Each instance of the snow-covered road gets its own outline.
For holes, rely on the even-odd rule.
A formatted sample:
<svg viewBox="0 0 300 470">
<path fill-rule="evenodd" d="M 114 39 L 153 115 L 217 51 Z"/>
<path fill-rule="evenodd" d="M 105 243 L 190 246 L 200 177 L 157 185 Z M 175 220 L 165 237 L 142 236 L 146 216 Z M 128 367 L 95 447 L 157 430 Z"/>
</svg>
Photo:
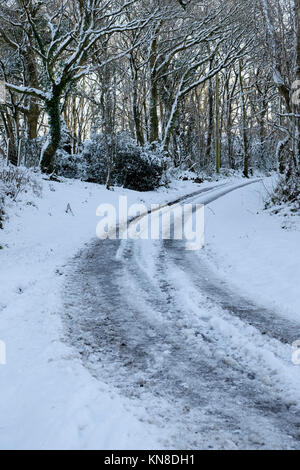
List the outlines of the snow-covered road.
<svg viewBox="0 0 300 470">
<path fill-rule="evenodd" d="M 183 242 L 173 240 L 157 241 L 143 240 L 103 241 L 95 240 L 75 257 L 67 275 L 65 303 L 66 319 L 70 340 L 79 350 L 86 365 L 95 376 L 118 389 L 121 393 L 132 400 L 138 418 L 140 410 L 147 410 L 148 421 L 145 425 L 160 427 L 162 447 L 180 449 L 226 448 L 255 449 L 300 449 L 299 373 L 295 374 L 290 358 L 291 343 L 296 339 L 299 326 L 295 320 L 282 318 L 271 310 L 238 293 L 212 270 L 204 254 L 186 251 Z M 209 204 L 241 186 L 224 185 L 199 192 L 186 202 Z"/>
</svg>

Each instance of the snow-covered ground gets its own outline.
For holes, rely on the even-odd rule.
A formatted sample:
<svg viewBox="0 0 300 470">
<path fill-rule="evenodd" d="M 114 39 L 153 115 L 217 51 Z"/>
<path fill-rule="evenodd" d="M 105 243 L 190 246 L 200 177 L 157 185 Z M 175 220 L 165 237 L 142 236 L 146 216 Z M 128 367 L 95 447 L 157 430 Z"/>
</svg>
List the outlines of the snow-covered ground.
<svg viewBox="0 0 300 470">
<path fill-rule="evenodd" d="M 95 237 L 97 224 L 96 209 L 102 203 L 113 203 L 117 208 L 119 195 L 127 195 L 129 203 L 144 202 L 148 204 L 168 201 L 183 194 L 197 190 L 197 185 L 187 182 L 176 188 L 153 193 L 142 194 L 122 189 L 107 192 L 102 186 L 67 180 L 63 183 L 43 181 L 43 194 L 40 200 L 29 193 L 21 196 L 19 202 L 6 208 L 9 218 L 0 234 L 0 284 L 1 288 L 0 303 L 0 340 L 6 343 L 7 365 L 0 365 L 0 448 L 10 449 L 47 448 L 150 448 L 158 445 L 155 437 L 131 416 L 128 403 L 120 398 L 109 388 L 92 377 L 66 342 L 61 317 L 65 266 L 81 247 Z M 65 212 L 69 203 L 73 213 Z"/>
<path fill-rule="evenodd" d="M 243 294 L 248 294 L 251 299 L 272 309 L 280 315 L 299 321 L 299 329 L 298 334 L 300 339 L 300 228 L 300 216 L 285 213 L 275 216 L 264 210 L 266 200 L 274 184 L 274 178 L 262 182 L 240 190 L 236 193 L 231 193 L 209 205 L 206 209 L 206 251 L 213 267 L 220 276 Z"/>
<path fill-rule="evenodd" d="M 77 350 L 70 347 L 62 320 L 65 282 L 71 266 L 70 259 L 94 238 L 97 221 L 96 208 L 103 203 L 112 203 L 118 206 L 119 195 L 127 195 L 129 202 L 163 203 L 216 183 L 199 186 L 189 182 L 172 185 L 170 189 L 153 193 L 141 194 L 121 189 L 108 192 L 103 187 L 72 181 L 57 183 L 43 181 L 43 196 L 39 201 L 27 194 L 20 203 L 9 208 L 9 219 L 0 235 L 0 243 L 4 248 L 0 253 L 0 339 L 7 344 L 7 365 L 0 365 L 0 448 L 19 449 L 73 448 L 77 449 L 100 448 L 104 449 L 161 448 L 169 444 L 173 429 L 163 431 L 160 420 L 152 423 L 143 401 L 137 401 L 121 396 L 113 384 L 106 384 L 84 367 Z M 207 245 L 202 255 L 216 273 L 249 297 L 293 319 L 299 319 L 297 288 L 299 284 L 299 227 L 289 221 L 284 230 L 282 218 L 270 215 L 262 210 L 266 192 L 260 183 L 227 195 L 210 204 L 206 211 Z M 176 324 L 178 331 L 183 327 L 187 340 L 194 338 L 193 328 L 199 328 L 203 322 L 209 322 L 213 341 L 220 341 L 217 364 L 227 364 L 235 372 L 249 363 L 249 374 L 257 375 L 270 389 L 275 383 L 276 394 L 281 389 L 289 409 L 296 409 L 298 401 L 298 369 L 290 361 L 291 348 L 268 339 L 264 340 L 252 327 L 245 327 L 238 319 L 232 320 L 210 304 L 195 310 L 195 299 L 198 295 L 193 285 L 189 293 L 188 284 L 174 266 L 169 274 L 177 288 L 178 301 L 188 312 Z M 235 447 L 249 441 L 238 436 L 236 442 L 228 432 L 219 447 Z M 255 434 L 255 421 L 263 428 L 265 422 L 251 413 L 252 444 L 264 438 Z M 211 430 L 203 426 L 207 433 L 203 442 L 208 445 L 211 439 L 221 437 L 214 427 L 219 424 L 212 419 Z M 272 439 L 275 447 L 280 447 L 280 433 Z M 210 411 L 202 416 L 206 426 Z M 196 326 L 186 329 L 185 325 L 194 322 Z M 228 411 L 234 411 L 234 397 Z M 105 272 L 106 266 L 99 266 L 99 272 Z M 242 344 L 246 340 L 253 340 L 253 344 Z M 236 410 L 245 405 L 242 399 Z M 173 446 L 182 441 L 176 437 Z M 65 212 L 69 203 L 72 212 Z M 288 448 L 288 440 L 281 444 Z M 81 313 L 86 314 L 83 306 Z"/>
</svg>

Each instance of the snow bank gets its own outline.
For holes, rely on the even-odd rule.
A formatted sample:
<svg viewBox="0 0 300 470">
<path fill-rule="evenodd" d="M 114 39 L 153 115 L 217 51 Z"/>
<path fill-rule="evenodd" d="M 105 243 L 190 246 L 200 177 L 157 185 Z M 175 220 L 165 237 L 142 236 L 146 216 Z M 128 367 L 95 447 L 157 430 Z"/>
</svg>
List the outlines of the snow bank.
<svg viewBox="0 0 300 470">
<path fill-rule="evenodd" d="M 265 183 L 258 183 L 240 190 L 236 193 L 231 193 L 208 205 L 206 209 L 206 250 L 211 263 L 219 274 L 238 290 L 265 306 L 270 307 L 280 315 L 287 316 L 296 320 L 300 319 L 300 299 L 299 295 L 300 273 L 300 222 L 298 217 L 271 216 L 264 208 L 265 202 L 268 196 L 267 192 L 272 184 L 272 178 Z"/>
</svg>

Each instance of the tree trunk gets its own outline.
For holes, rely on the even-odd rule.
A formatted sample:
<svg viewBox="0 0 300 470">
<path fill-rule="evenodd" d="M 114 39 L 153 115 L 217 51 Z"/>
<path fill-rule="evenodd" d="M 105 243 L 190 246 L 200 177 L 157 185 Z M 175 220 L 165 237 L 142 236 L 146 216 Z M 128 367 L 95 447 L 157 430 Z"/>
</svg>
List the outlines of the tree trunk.
<svg viewBox="0 0 300 470">
<path fill-rule="evenodd" d="M 229 79 L 227 79 L 226 84 L 226 124 L 228 155 L 228 160 L 229 166 L 231 169 L 235 169 L 235 166 L 233 156 L 232 132 L 232 104 L 231 95 L 229 87 Z"/>
<path fill-rule="evenodd" d="M 209 82 L 208 93 L 208 122 L 207 135 L 206 144 L 205 161 L 205 165 L 209 165 L 211 157 L 212 142 L 213 134 L 213 109 L 214 99 L 213 95 L 212 78 Z"/>
<path fill-rule="evenodd" d="M 290 120 L 290 133 L 292 137 L 292 154 L 288 161 L 286 176 L 287 183 L 295 178 L 293 177 L 300 178 L 299 158 L 300 158 L 300 104 L 296 94 L 296 100 L 292 92 L 292 97 L 288 111 L 291 115 Z M 295 80 L 293 88 L 297 91 L 300 85 L 300 0 L 294 0 L 295 31 L 295 61 L 294 68 L 295 72 L 294 77 Z"/>
<path fill-rule="evenodd" d="M 163 144 L 163 151 L 168 152 L 171 140 L 174 130 L 179 114 L 179 108 L 178 110 L 179 101 L 175 102 L 177 103 L 173 107 L 169 121 L 167 125 L 165 136 Z"/>
<path fill-rule="evenodd" d="M 295 14 L 296 36 L 296 75 L 295 79 L 298 84 L 298 89 L 300 86 L 300 0 L 295 0 Z M 294 112 L 296 116 L 295 121 L 295 156 L 298 173 L 299 171 L 300 149 L 300 118 L 298 117 L 300 114 L 300 104 L 298 99 L 294 106 Z"/>
<path fill-rule="evenodd" d="M 7 140 L 7 153 L 6 155 L 9 162 L 16 166 L 18 165 L 18 146 L 16 141 L 14 129 L 11 116 L 2 112 L 1 113 L 1 117 L 3 121 L 5 129 Z"/>
<path fill-rule="evenodd" d="M 139 109 L 138 100 L 137 88 L 138 78 L 138 72 L 134 62 L 134 58 L 131 58 L 132 83 L 132 107 L 133 117 L 135 128 L 135 132 L 138 143 L 143 146 L 145 142 L 144 141 L 144 135 L 141 121 L 141 117 Z"/>
<path fill-rule="evenodd" d="M 240 61 L 239 68 L 239 78 L 240 90 L 241 112 L 241 127 L 243 144 L 244 154 L 244 168 L 243 173 L 246 178 L 249 178 L 249 159 L 250 161 L 249 152 L 249 147 L 247 131 L 247 123 L 246 106 L 244 92 L 244 88 L 242 72 L 242 65 Z"/>
<path fill-rule="evenodd" d="M 233 146 L 232 125 L 232 108 L 231 101 L 230 98 L 227 104 L 227 109 L 226 124 L 227 136 L 228 156 L 228 161 L 230 169 L 234 170 L 235 168 L 235 160 L 233 154 Z"/>
<path fill-rule="evenodd" d="M 159 138 L 159 123 L 157 105 L 158 107 L 158 92 L 157 85 L 155 81 L 154 77 L 151 78 L 150 100 L 149 107 L 150 117 L 149 121 L 150 127 L 150 142 L 158 142 Z"/>
<path fill-rule="evenodd" d="M 27 126 L 28 130 L 27 131 L 28 135 L 28 139 L 35 139 L 37 138 L 37 134 L 38 124 L 40 113 L 40 109 L 38 104 L 34 102 L 34 99 L 31 99 L 28 115 L 27 113 Z"/>
<path fill-rule="evenodd" d="M 230 169 L 235 170 L 235 158 L 233 154 L 234 149 L 233 145 L 234 143 L 233 138 L 233 134 L 232 130 L 233 126 L 232 107 L 233 99 L 237 84 L 238 80 L 238 76 L 236 75 L 232 85 L 230 87 L 231 77 L 231 70 L 230 70 L 225 84 L 226 90 L 226 129 L 227 135 L 228 157 L 228 162 Z"/>
<path fill-rule="evenodd" d="M 54 160 L 55 156 L 60 144 L 61 140 L 61 123 L 60 100 L 60 95 L 56 95 L 54 94 L 53 98 L 46 102 L 46 109 L 48 116 L 49 124 L 49 128 L 48 143 L 43 153 L 42 158 L 41 167 L 42 171 L 49 174 L 53 172 L 54 168 Z"/>
<path fill-rule="evenodd" d="M 155 65 L 157 46 L 157 41 L 156 37 L 153 41 L 152 46 L 149 67 L 150 65 L 150 88 L 149 111 L 149 139 L 150 143 L 158 142 L 159 138 L 159 129 L 158 106 L 158 87 L 156 77 Z"/>
<path fill-rule="evenodd" d="M 220 104 L 220 85 L 219 76 L 217 73 L 216 78 L 216 101 L 215 99 L 216 105 L 216 132 L 215 130 L 216 136 L 216 171 L 218 175 L 220 173 L 221 165 L 221 135 Z"/>
<path fill-rule="evenodd" d="M 40 108 L 36 101 L 36 98 L 30 96 L 29 110 L 26 115 L 27 125 L 27 131 L 28 139 L 37 139 L 37 134 L 38 124 L 40 113 Z M 28 47 L 24 54 L 25 60 L 25 65 L 28 84 L 33 87 L 37 88 L 39 87 L 39 83 L 37 71 L 37 66 L 35 57 L 33 51 L 32 47 Z"/>
<path fill-rule="evenodd" d="M 267 112 L 267 104 L 264 99 L 262 105 L 262 110 L 260 114 L 259 123 L 259 129 L 260 149 L 259 156 L 260 160 L 258 164 L 259 169 L 260 168 L 264 166 L 265 152 L 266 129 L 265 126 L 265 119 Z"/>
</svg>

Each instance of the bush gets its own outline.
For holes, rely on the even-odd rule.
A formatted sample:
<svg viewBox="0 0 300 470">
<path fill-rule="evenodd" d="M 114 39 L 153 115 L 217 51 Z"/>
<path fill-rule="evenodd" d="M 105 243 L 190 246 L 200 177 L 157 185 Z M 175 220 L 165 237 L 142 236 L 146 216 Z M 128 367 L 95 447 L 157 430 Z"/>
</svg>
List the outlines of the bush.
<svg viewBox="0 0 300 470">
<path fill-rule="evenodd" d="M 37 179 L 34 175 L 33 172 L 23 167 L 17 167 L 10 165 L 6 166 L 0 166 L 0 184 L 1 192 L 2 196 L 10 198 L 15 201 L 21 192 L 26 192 L 30 190 L 37 196 L 39 196 L 41 192 L 41 186 Z"/>
<path fill-rule="evenodd" d="M 109 178 L 112 185 L 122 186 L 129 189 L 140 191 L 151 191 L 159 186 L 162 173 L 161 161 L 156 152 L 147 148 L 142 148 L 137 145 L 135 141 L 126 134 L 120 134 L 117 136 L 112 136 L 96 135 L 89 141 L 85 143 L 82 155 L 83 159 L 83 165 L 85 169 L 85 177 L 87 181 L 105 184 Z"/>
<path fill-rule="evenodd" d="M 122 186 L 129 189 L 140 191 L 151 191 L 159 186 L 162 174 L 162 156 L 158 150 L 154 148 L 151 149 L 147 147 L 141 148 L 131 137 L 124 133 L 114 136 L 101 134 L 92 136 L 91 140 L 84 142 L 82 154 L 78 156 L 71 156 L 61 152 L 58 153 L 56 168 L 58 172 L 61 176 L 76 178 L 80 178 L 86 181 L 101 184 L 105 184 L 109 181 L 110 185 Z"/>
<path fill-rule="evenodd" d="M 82 160 L 81 155 L 71 155 L 63 150 L 58 150 L 56 155 L 55 162 L 55 171 L 58 175 L 66 178 L 70 178 L 74 179 L 78 178 L 80 179 L 84 179 L 84 173 L 82 167 Z"/>
<path fill-rule="evenodd" d="M 288 180 L 285 175 L 280 177 L 276 186 L 273 192 L 270 196 L 270 200 L 267 204 L 267 207 L 272 205 L 276 205 L 289 204 L 289 203 L 294 204 L 297 209 L 300 210 L 300 176 L 296 172 Z"/>
<path fill-rule="evenodd" d="M 23 167 L 15 167 L 11 165 L 7 165 L 4 163 L 0 165 L 0 228 L 3 228 L 3 221 L 5 216 L 4 212 L 4 208 L 6 199 L 10 199 L 16 201 L 19 195 L 23 192 L 31 191 L 35 196 L 40 196 L 41 192 L 41 185 L 38 180 L 35 176 L 33 172 Z"/>
</svg>

